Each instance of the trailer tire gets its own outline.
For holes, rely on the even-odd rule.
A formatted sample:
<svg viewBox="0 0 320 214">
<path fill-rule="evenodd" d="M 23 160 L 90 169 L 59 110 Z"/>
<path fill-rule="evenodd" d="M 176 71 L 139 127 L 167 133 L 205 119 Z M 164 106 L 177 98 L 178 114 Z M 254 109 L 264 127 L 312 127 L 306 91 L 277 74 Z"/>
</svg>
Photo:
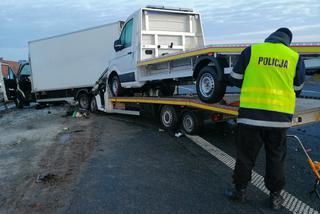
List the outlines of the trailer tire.
<svg viewBox="0 0 320 214">
<path fill-rule="evenodd" d="M 202 115 L 201 115 L 194 111 L 188 110 L 182 114 L 181 125 L 185 133 L 191 135 L 193 135 L 198 134 L 203 124 L 203 120 Z"/>
<path fill-rule="evenodd" d="M 119 78 L 117 74 L 115 74 L 111 76 L 111 78 L 109 82 L 109 87 L 111 92 L 113 96 L 118 97 L 116 96 L 121 96 L 123 89 L 121 86 L 121 83 Z"/>
<path fill-rule="evenodd" d="M 97 103 L 95 97 L 92 97 L 90 104 L 90 111 L 93 113 L 97 112 L 98 108 L 97 107 Z"/>
<path fill-rule="evenodd" d="M 226 84 L 224 80 L 219 80 L 217 70 L 213 67 L 207 66 L 202 69 L 197 77 L 196 86 L 197 93 L 201 101 L 208 103 L 215 103 L 220 101 L 223 97 L 225 93 L 226 89 Z"/>
<path fill-rule="evenodd" d="M 89 110 L 90 106 L 90 97 L 88 93 L 82 93 L 78 96 L 79 106 L 80 108 L 84 109 Z"/>
<path fill-rule="evenodd" d="M 176 110 L 173 106 L 168 105 L 164 105 L 161 109 L 160 114 L 160 123 L 162 128 L 166 130 L 173 130 L 177 127 L 178 121 L 178 114 Z"/>
</svg>

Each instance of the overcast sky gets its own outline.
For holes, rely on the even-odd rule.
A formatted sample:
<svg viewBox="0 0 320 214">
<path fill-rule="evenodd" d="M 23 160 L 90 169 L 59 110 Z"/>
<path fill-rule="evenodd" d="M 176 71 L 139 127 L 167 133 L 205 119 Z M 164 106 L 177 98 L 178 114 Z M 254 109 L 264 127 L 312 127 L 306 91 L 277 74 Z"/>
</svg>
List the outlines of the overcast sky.
<svg viewBox="0 0 320 214">
<path fill-rule="evenodd" d="M 27 59 L 28 53 L 27 42 L 33 40 L 86 28 L 104 24 L 120 20 L 125 20 L 127 16 L 139 8 L 149 4 L 163 5 L 192 8 L 202 14 L 203 25 L 205 36 L 206 44 L 237 43 L 244 43 L 261 42 L 271 32 L 280 27 L 287 26 L 294 32 L 294 41 L 301 42 L 309 41 L 316 42 L 320 42 L 320 0 L 266 0 L 262 1 L 244 0 L 222 0 L 218 1 L 198 0 L 169 1 L 161 0 L 154 1 L 136 0 L 119 0 L 115 1 L 97 0 L 0 0 L 0 57 L 16 60 L 21 59 Z"/>
</svg>

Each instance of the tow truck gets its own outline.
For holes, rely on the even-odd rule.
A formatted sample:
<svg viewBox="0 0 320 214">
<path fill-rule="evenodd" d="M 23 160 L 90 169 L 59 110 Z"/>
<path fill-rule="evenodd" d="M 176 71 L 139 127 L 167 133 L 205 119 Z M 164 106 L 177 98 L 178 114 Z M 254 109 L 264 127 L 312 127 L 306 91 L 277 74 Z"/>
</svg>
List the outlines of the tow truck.
<svg viewBox="0 0 320 214">
<path fill-rule="evenodd" d="M 132 96 L 120 97 L 113 96 L 108 83 L 108 68 L 97 82 L 92 91 L 93 97 L 91 101 L 91 111 L 99 110 L 108 113 L 113 113 L 137 115 L 145 113 L 159 119 L 161 126 L 168 131 L 180 127 L 188 134 L 195 134 L 199 131 L 204 119 L 209 118 L 214 122 L 219 122 L 236 118 L 238 114 L 239 102 L 239 93 L 225 93 L 223 99 L 216 103 L 207 103 L 200 100 L 196 94 L 179 94 L 176 87 L 176 92 L 171 96 L 164 97 L 155 92 L 154 95 L 137 93 Z M 146 60 L 139 62 L 139 66 L 153 65 L 159 63 L 165 63 L 169 64 L 178 59 L 189 60 L 192 62 L 194 57 L 214 56 L 218 57 L 229 58 L 228 61 L 232 63 L 234 57 L 240 54 L 247 45 L 236 45 L 220 46 L 216 45 L 207 47 L 202 49 L 186 51 L 152 59 Z M 298 97 L 296 101 L 296 110 L 293 119 L 293 126 L 297 126 L 315 122 L 320 120 L 320 99 L 315 97 Z M 311 58 L 319 58 L 320 54 L 320 43 L 297 43 L 290 46 L 306 59 Z M 232 69 L 232 65 L 227 66 Z"/>
</svg>

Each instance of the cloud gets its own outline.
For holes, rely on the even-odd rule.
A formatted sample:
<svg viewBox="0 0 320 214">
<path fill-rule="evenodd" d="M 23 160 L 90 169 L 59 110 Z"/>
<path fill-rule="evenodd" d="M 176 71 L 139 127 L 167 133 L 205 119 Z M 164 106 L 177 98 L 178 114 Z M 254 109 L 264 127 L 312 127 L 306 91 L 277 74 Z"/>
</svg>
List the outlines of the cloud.
<svg viewBox="0 0 320 214">
<path fill-rule="evenodd" d="M 153 0 L 152 4 L 165 5 L 181 7 L 193 8 L 202 14 L 203 26 L 207 41 L 216 42 L 258 42 L 263 41 L 264 37 L 276 29 L 283 26 L 290 27 L 294 33 L 294 39 L 301 40 L 316 40 L 320 41 L 320 28 L 319 24 L 320 16 L 320 0 L 267 0 L 263 1 L 247 0 L 240 0 L 236 1 L 232 0 L 216 1 L 199 0 L 195 1 L 187 0 L 174 0 L 170 1 L 166 0 Z M 138 0 L 134 1 L 122 0 L 112 1 L 90 0 L 8 0 L 0 0 L 0 21 L 1 25 L 0 46 L 0 56 L 7 58 L 18 59 L 22 56 L 27 56 L 27 43 L 28 41 L 87 28 L 125 19 L 130 14 L 141 7 L 151 3 L 147 0 Z M 20 53 L 25 50 L 25 54 Z"/>
</svg>

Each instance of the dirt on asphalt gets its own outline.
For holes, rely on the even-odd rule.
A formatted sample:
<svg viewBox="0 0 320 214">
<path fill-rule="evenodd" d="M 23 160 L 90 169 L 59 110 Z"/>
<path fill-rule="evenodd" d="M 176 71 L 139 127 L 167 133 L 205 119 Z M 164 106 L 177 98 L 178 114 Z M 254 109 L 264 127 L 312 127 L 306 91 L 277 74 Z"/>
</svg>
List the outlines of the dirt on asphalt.
<svg viewBox="0 0 320 214">
<path fill-rule="evenodd" d="M 96 136 L 99 136 L 99 129 L 97 123 L 94 122 L 95 115 L 91 115 L 87 118 L 73 118 L 66 114 L 68 107 L 64 106 L 55 106 L 38 110 L 31 108 L 20 110 L 10 110 L 0 112 L 0 131 L 1 135 L 0 142 L 0 213 L 59 213 L 69 201 L 69 192 L 73 190 L 74 186 L 77 182 L 77 176 L 81 167 L 88 159 L 95 146 Z"/>
</svg>

